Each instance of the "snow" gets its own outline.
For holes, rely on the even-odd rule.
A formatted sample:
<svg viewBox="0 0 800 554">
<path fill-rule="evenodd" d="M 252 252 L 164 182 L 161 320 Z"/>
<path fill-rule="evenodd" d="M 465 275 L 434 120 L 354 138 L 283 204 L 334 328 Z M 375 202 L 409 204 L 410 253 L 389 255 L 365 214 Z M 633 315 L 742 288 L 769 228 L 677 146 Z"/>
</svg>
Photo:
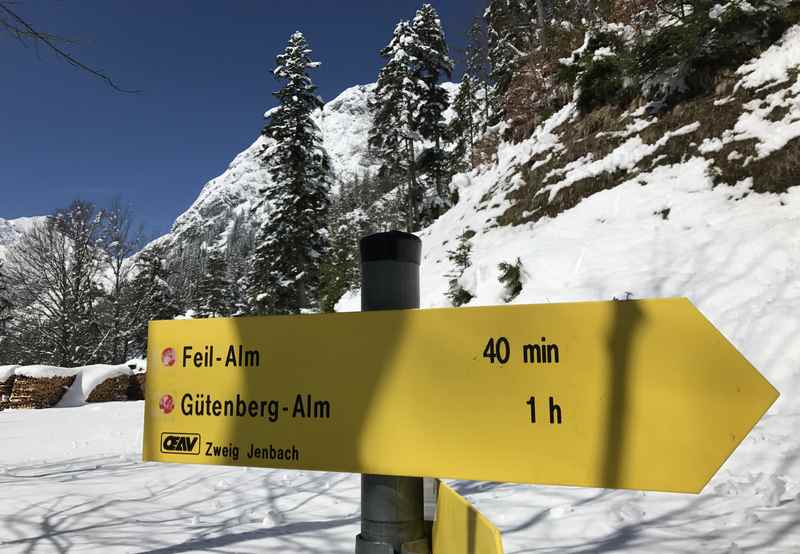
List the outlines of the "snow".
<svg viewBox="0 0 800 554">
<path fill-rule="evenodd" d="M 456 481 L 453 485 L 503 530 L 506 552 L 613 552 L 662 553 L 700 550 L 719 553 L 748 552 L 796 553 L 800 540 L 800 423 L 796 399 L 800 394 L 800 250 L 800 185 L 780 194 L 753 194 L 751 177 L 730 186 L 714 186 L 712 158 L 703 157 L 733 140 L 756 138 L 759 156 L 778 150 L 797 137 L 799 84 L 790 82 L 764 99 L 745 106 L 735 127 L 719 137 L 709 137 L 680 164 L 656 166 L 635 175 L 615 188 L 597 193 L 557 216 L 514 227 L 495 225 L 495 218 L 508 208 L 507 190 L 518 185 L 517 166 L 561 148 L 556 128 L 573 117 L 569 105 L 542 125 L 527 142 L 499 145 L 498 164 L 456 177 L 460 203 L 422 232 L 421 307 L 447 307 L 448 274 L 453 269 L 447 255 L 466 228 L 473 230 L 471 264 L 459 282 L 475 295 L 469 306 L 502 304 L 504 292 L 497 265 L 520 258 L 523 264 L 523 291 L 512 303 L 531 304 L 612 299 L 630 294 L 635 298 L 687 296 L 733 345 L 778 388 L 782 395 L 698 496 L 641 492 Z M 644 143 L 638 133 L 643 124 L 637 120 L 624 131 L 626 141 L 602 160 L 588 155 L 551 174 L 550 195 L 582 178 L 617 169 L 629 169 L 659 148 Z M 800 58 L 798 27 L 791 28 L 780 44 L 745 66 L 743 86 L 750 88 L 778 82 Z M 337 311 L 356 311 L 361 303 L 358 291 L 351 291 L 337 305 Z M 698 130 L 697 122 L 665 134 L 658 142 Z M 789 109 L 777 122 L 764 117 L 777 105 Z M 731 151 L 730 159 L 742 158 L 739 152 Z"/>
<path fill-rule="evenodd" d="M 450 265 L 446 253 L 466 227 L 474 230 L 472 264 L 463 278 L 475 297 L 469 305 L 499 305 L 504 291 L 498 280 L 497 263 L 522 259 L 525 274 L 523 291 L 514 302 L 527 304 L 608 299 L 632 292 L 635 298 L 685 296 L 782 392 L 779 400 L 723 466 L 700 496 L 485 483 L 456 482 L 454 486 L 503 530 L 506 552 L 529 552 L 534 544 L 540 552 L 683 552 L 699 548 L 713 552 L 729 552 L 734 542 L 742 551 L 791 553 L 800 542 L 798 523 L 800 483 L 800 415 L 795 404 L 800 391 L 800 307 L 800 242 L 800 186 L 784 194 L 748 194 L 749 180 L 734 187 L 715 187 L 709 176 L 710 161 L 698 156 L 676 165 L 656 167 L 615 188 L 598 193 L 556 217 L 521 226 L 489 228 L 485 223 L 487 210 L 476 211 L 477 199 L 491 188 L 496 174 L 473 175 L 459 205 L 422 233 L 421 302 L 423 307 L 445 306 Z M 359 295 L 351 292 L 336 309 L 358 309 Z M 657 212 L 670 208 L 667 220 Z"/>
<path fill-rule="evenodd" d="M 10 377 L 15 374 L 15 369 L 19 367 L 18 365 L 0 365 L 0 383 L 5 382 Z"/>
<path fill-rule="evenodd" d="M 58 407 L 72 407 L 84 405 L 87 399 L 95 388 L 105 381 L 123 375 L 130 375 L 131 371 L 127 364 L 117 365 L 105 365 L 100 364 L 82 367 L 76 374 L 76 379 L 58 403 Z"/>
<path fill-rule="evenodd" d="M 71 377 L 77 374 L 82 370 L 78 367 L 74 368 L 67 368 L 44 365 L 31 365 L 27 366 L 19 366 L 15 369 L 14 373 L 19 376 L 34 378 Z"/>
<path fill-rule="evenodd" d="M 97 386 L 109 379 L 122 375 L 128 375 L 146 372 L 146 360 L 140 359 L 135 359 L 119 365 L 98 364 L 71 368 L 66 368 L 43 365 L 31 365 L 27 366 L 11 365 L 0 366 L 0 384 L 13 375 L 35 378 L 70 377 L 75 375 L 75 379 L 58 404 L 59 407 L 72 407 L 84 405 L 88 397 Z"/>
<path fill-rule="evenodd" d="M 737 74 L 744 76 L 737 84 L 737 88 L 741 86 L 750 89 L 757 89 L 769 84 L 783 83 L 789 79 L 790 70 L 800 68 L 800 25 L 795 25 L 787 30 L 783 37 L 758 57 L 743 65 L 737 70 Z"/>
<path fill-rule="evenodd" d="M 46 216 L 37 216 L 35 217 L 22 217 L 14 219 L 6 219 L 0 218 L 0 261 L 4 258 L 7 250 L 21 235 L 32 227 L 35 223 L 46 220 Z"/>
<path fill-rule="evenodd" d="M 605 157 L 599 160 L 595 160 L 590 156 L 582 158 L 578 163 L 574 163 L 553 172 L 547 176 L 565 172 L 564 178 L 555 184 L 546 186 L 544 190 L 549 191 L 551 202 L 559 190 L 567 187 L 580 180 L 596 176 L 602 173 L 611 173 L 618 170 L 631 170 L 644 158 L 653 154 L 673 137 L 684 135 L 696 131 L 699 127 L 699 121 L 667 133 L 653 144 L 645 144 L 639 135 L 634 136 L 615 149 Z"/>
<path fill-rule="evenodd" d="M 756 139 L 757 159 L 763 158 L 782 148 L 790 141 L 800 137 L 800 76 L 797 81 L 789 88 L 785 88 L 770 94 L 763 100 L 758 99 L 744 104 L 745 111 L 741 115 L 730 133 L 726 134 L 724 138 L 726 142 Z M 768 117 L 777 108 L 782 108 L 787 110 L 780 120 L 774 121 Z"/>
<path fill-rule="evenodd" d="M 358 475 L 302 471 L 293 472 L 141 462 L 142 427 L 144 402 L 113 402 L 73 408 L 0 412 L 0 437 L 4 450 L 0 462 L 0 550 L 4 553 L 29 552 L 238 552 L 306 553 L 311 552 L 352 552 L 355 535 L 359 532 L 360 482 Z"/>
</svg>

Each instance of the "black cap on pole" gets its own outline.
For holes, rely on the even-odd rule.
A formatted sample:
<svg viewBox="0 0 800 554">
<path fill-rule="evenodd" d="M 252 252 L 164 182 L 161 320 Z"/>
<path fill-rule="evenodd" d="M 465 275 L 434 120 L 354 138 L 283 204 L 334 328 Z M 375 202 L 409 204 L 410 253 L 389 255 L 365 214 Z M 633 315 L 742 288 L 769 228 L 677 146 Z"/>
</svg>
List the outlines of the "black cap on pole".
<svg viewBox="0 0 800 554">
<path fill-rule="evenodd" d="M 421 478 L 363 474 L 362 479 L 362 511 L 361 532 L 356 539 L 356 554 L 395 554 L 399 552 L 430 552 L 425 532 L 423 482 Z M 361 268 L 361 306 L 363 311 L 398 309 L 414 309 L 420 307 L 420 284 L 421 240 L 415 235 L 398 231 L 391 231 L 367 236 L 360 240 Z M 399 327 L 394 332 L 401 333 L 403 328 Z"/>
<path fill-rule="evenodd" d="M 377 261 L 394 261 L 412 263 L 420 266 L 421 258 L 421 240 L 415 235 L 395 230 L 387 232 L 377 233 L 362 238 L 360 242 L 361 263 Z"/>
</svg>

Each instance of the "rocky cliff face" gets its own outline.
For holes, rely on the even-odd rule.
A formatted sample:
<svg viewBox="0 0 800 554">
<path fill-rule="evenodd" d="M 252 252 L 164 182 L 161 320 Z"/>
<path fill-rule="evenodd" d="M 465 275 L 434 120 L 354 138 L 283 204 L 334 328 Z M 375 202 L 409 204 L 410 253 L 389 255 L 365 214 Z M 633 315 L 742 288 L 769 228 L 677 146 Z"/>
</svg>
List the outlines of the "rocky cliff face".
<svg viewBox="0 0 800 554">
<path fill-rule="evenodd" d="M 225 237 L 230 231 L 237 216 L 249 222 L 251 212 L 260 198 L 259 189 L 271 182 L 271 177 L 259 158 L 264 149 L 269 147 L 269 140 L 259 136 L 252 145 L 235 157 L 226 171 L 206 184 L 193 204 L 178 217 L 170 232 L 148 246 L 161 245 L 170 250 L 188 241 L 201 240 L 211 243 Z M 324 146 L 330 156 L 337 183 L 377 169 L 376 161 L 370 158 L 367 144 L 371 118 L 368 106 L 375 84 L 351 86 L 328 103 L 316 115 L 316 121 L 322 132 Z M 443 83 L 444 87 L 453 99 L 459 85 L 452 83 Z M 448 122 L 452 116 L 452 110 L 447 110 L 444 115 Z"/>
<path fill-rule="evenodd" d="M 213 242 L 225 234 L 236 217 L 241 216 L 246 220 L 260 198 L 258 190 L 272 181 L 269 173 L 259 159 L 262 152 L 270 146 L 269 140 L 259 136 L 252 145 L 235 157 L 226 171 L 206 184 L 193 204 L 177 218 L 170 232 L 150 244 L 160 245 L 169 249 L 180 246 L 184 242 L 198 239 Z M 347 89 L 316 114 L 316 121 L 322 132 L 324 145 L 330 156 L 336 180 L 340 182 L 356 175 L 376 169 L 374 161 L 370 160 L 367 151 L 367 137 L 371 120 L 367 104 L 375 85 L 359 85 Z"/>
</svg>

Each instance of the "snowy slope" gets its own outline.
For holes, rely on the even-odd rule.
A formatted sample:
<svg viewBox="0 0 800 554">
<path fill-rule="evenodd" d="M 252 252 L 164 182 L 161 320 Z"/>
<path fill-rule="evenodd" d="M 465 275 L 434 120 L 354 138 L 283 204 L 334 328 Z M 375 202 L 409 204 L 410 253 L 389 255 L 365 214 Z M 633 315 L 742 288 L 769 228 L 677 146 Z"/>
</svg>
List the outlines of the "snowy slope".
<svg viewBox="0 0 800 554">
<path fill-rule="evenodd" d="M 457 483 L 505 532 L 506 552 L 685 552 L 699 547 L 714 552 L 800 552 L 800 407 L 800 172 L 795 168 L 794 186 L 779 194 L 753 193 L 751 177 L 729 185 L 715 185 L 714 158 L 702 154 L 716 152 L 716 145 L 749 143 L 758 158 L 800 141 L 800 27 L 792 27 L 781 42 L 739 70 L 736 89 L 769 90 L 766 98 L 743 104 L 733 126 L 672 165 L 639 164 L 649 156 L 655 158 L 669 141 L 693 131 L 694 125 L 671 130 L 650 146 L 638 134 L 652 123 L 634 115 L 620 146 L 597 160 L 591 154 L 570 165 L 552 170 L 552 179 L 540 189 L 552 201 L 558 190 L 568 190 L 577 180 L 622 170 L 632 177 L 613 188 L 593 194 L 558 215 L 515 226 L 500 225 L 497 219 L 513 205 L 506 195 L 519 185 L 518 168 L 530 160 L 543 160 L 565 148 L 556 130 L 577 121 L 576 109 L 570 104 L 541 126 L 530 140 L 515 145 L 501 144 L 496 164 L 456 178 L 461 201 L 420 235 L 423 242 L 422 307 L 446 306 L 450 263 L 447 256 L 464 230 L 473 229 L 471 264 L 459 282 L 475 296 L 470 305 L 500 305 L 505 291 L 498 279 L 497 263 L 523 261 L 523 291 L 512 303 L 541 303 L 620 298 L 629 293 L 636 298 L 686 296 L 780 390 L 780 398 L 699 497 L 618 491 Z M 336 308 L 340 310 L 359 310 L 358 292 L 346 296 Z M 779 105 L 783 118 L 765 117 Z"/>
</svg>

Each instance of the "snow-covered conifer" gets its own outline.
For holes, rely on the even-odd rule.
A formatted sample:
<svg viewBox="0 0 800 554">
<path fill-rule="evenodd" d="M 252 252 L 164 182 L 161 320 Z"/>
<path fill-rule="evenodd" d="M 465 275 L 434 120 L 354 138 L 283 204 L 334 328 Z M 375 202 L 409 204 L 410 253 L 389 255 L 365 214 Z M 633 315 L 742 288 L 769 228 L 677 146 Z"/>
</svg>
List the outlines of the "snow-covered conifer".
<svg viewBox="0 0 800 554">
<path fill-rule="evenodd" d="M 449 56 L 444 34 L 438 14 L 430 4 L 425 4 L 417 12 L 412 22 L 412 31 L 417 39 L 408 46 L 416 62 L 412 80 L 408 85 L 411 89 L 411 96 L 415 100 L 414 117 L 415 128 L 423 139 L 432 144 L 421 154 L 418 164 L 424 191 L 425 211 L 424 223 L 429 223 L 450 206 L 445 189 L 451 175 L 443 148 L 444 138 L 447 130 L 443 114 L 449 105 L 448 93 L 441 85 L 443 77 L 452 77 L 453 63 Z"/>
<path fill-rule="evenodd" d="M 491 63 L 491 77 L 495 84 L 496 103 L 498 108 L 495 114 L 495 120 L 503 117 L 503 111 L 500 107 L 511 83 L 513 77 L 520 63 L 531 50 L 535 27 L 533 21 L 537 18 L 534 0 L 491 0 L 484 14 L 488 27 L 488 40 L 489 56 Z"/>
<path fill-rule="evenodd" d="M 208 253 L 206 264 L 206 270 L 197 286 L 198 300 L 198 317 L 226 317 L 232 313 L 233 302 L 231 284 L 227 277 L 227 269 L 224 253 L 214 247 Z"/>
<path fill-rule="evenodd" d="M 268 166 L 273 181 L 265 188 L 266 218 L 257 235 L 256 248 L 248 278 L 249 301 L 255 313 L 298 313 L 302 310 L 318 308 L 320 263 L 327 247 L 327 232 L 324 227 L 330 202 L 329 195 L 331 172 L 329 157 L 323 147 L 321 133 L 312 118 L 312 113 L 323 106 L 308 72 L 320 64 L 310 59 L 311 49 L 302 33 L 297 32 L 292 35 L 284 52 L 278 56 L 274 76 L 285 84 L 275 95 L 281 104 L 269 112 L 269 120 L 263 133 L 275 142 L 264 152 L 264 161 Z"/>
<path fill-rule="evenodd" d="M 386 62 L 379 75 L 374 100 L 369 105 L 374 117 L 368 140 L 372 151 L 382 163 L 381 175 L 405 180 L 403 194 L 406 200 L 406 221 L 408 230 L 415 231 L 421 222 L 424 202 L 439 212 L 446 205 L 445 191 L 447 172 L 442 142 L 446 130 L 443 115 L 448 106 L 447 91 L 439 84 L 443 75 L 451 76 L 453 63 L 449 56 L 440 20 L 434 8 L 426 3 L 417 13 L 411 22 L 402 21 L 396 26 L 391 41 L 380 53 Z M 423 141 L 433 144 L 420 154 L 418 150 Z"/>
<path fill-rule="evenodd" d="M 416 61 L 408 47 L 416 42 L 417 38 L 409 22 L 401 21 L 395 28 L 391 41 L 380 53 L 386 62 L 378 77 L 374 98 L 369 105 L 373 119 L 369 134 L 369 143 L 371 151 L 381 163 L 380 176 L 391 180 L 404 181 L 403 192 L 406 201 L 405 212 L 407 230 L 414 230 L 418 219 L 419 205 L 415 200 L 419 195 L 415 164 L 416 154 L 415 145 L 420 139 L 414 120 L 414 109 L 416 105 L 416 90 L 411 86 Z"/>
<path fill-rule="evenodd" d="M 379 210 L 374 209 L 373 205 L 378 196 L 373 188 L 374 184 L 369 176 L 363 176 L 341 184 L 338 194 L 334 196 L 330 212 L 330 251 L 322 266 L 322 310 L 331 311 L 345 292 L 358 286 L 360 278 L 360 269 L 359 240 L 376 229 L 370 219 L 380 217 Z"/>
<path fill-rule="evenodd" d="M 153 320 L 165 320 L 172 319 L 181 312 L 177 302 L 175 293 L 168 283 L 169 272 L 163 258 L 165 251 L 157 247 L 142 252 L 138 257 L 137 264 L 138 272 L 126 290 L 125 301 L 127 323 L 129 334 L 126 346 L 126 354 L 131 355 L 146 355 L 148 323 Z"/>
</svg>

